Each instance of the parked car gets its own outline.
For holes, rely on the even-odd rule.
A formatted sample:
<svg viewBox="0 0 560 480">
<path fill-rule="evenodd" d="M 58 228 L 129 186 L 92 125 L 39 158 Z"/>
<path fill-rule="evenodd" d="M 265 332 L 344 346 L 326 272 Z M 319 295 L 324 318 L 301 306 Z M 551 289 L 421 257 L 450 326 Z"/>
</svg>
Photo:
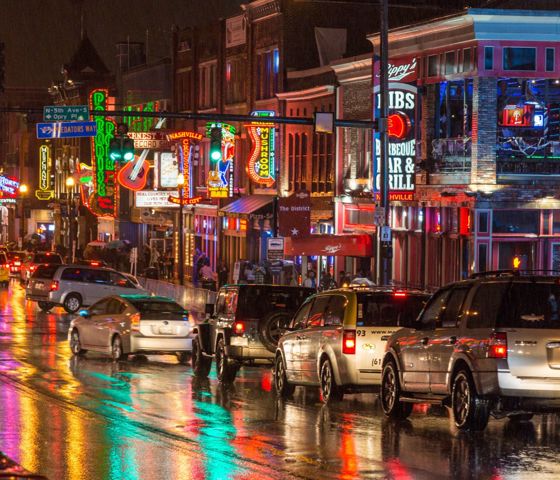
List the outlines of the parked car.
<svg viewBox="0 0 560 480">
<path fill-rule="evenodd" d="M 385 287 L 350 287 L 336 290 L 330 290 L 313 296 L 304 303 L 295 315 L 288 332 L 280 338 L 276 352 L 274 379 L 277 394 L 284 397 L 293 394 L 296 385 L 321 387 L 323 401 L 327 403 L 341 399 L 345 393 L 351 393 L 378 390 L 381 380 L 382 362 L 386 341 L 392 333 L 406 326 L 410 326 L 423 308 L 430 295 L 424 292 L 413 290 L 396 290 Z"/>
<path fill-rule="evenodd" d="M 484 430 L 491 415 L 497 418 L 508 417 L 513 420 L 529 420 L 535 412 L 560 412 L 560 278 L 514 272 L 489 272 L 442 288 L 435 294 L 413 326 L 395 333 L 388 342 L 384 363 L 381 392 L 381 402 L 386 415 L 401 418 L 409 415 L 414 402 L 440 403 L 450 407 L 455 424 L 459 429 Z"/>
<path fill-rule="evenodd" d="M 22 263 L 27 254 L 23 251 L 8 251 L 7 254 L 10 272 L 10 274 L 14 275 L 18 275 L 20 272 Z"/>
<path fill-rule="evenodd" d="M 23 284 L 27 284 L 28 281 L 32 273 L 37 269 L 39 264 L 51 264 L 60 265 L 64 263 L 61 256 L 59 254 L 51 252 L 42 252 L 38 253 L 31 253 L 26 256 L 21 265 L 20 272 L 20 279 Z"/>
<path fill-rule="evenodd" d="M 93 304 L 89 309 L 81 310 L 78 317 L 71 321 L 68 334 L 71 351 L 75 355 L 80 355 L 90 350 L 110 354 L 114 361 L 126 359 L 129 354 L 141 353 L 145 354 L 176 353 L 180 362 L 185 363 L 189 361 L 192 348 L 191 326 L 188 319 L 188 312 L 173 300 L 163 297 L 137 294 L 135 295 L 115 295 L 106 297 Z"/>
<path fill-rule="evenodd" d="M 10 278 L 10 274 L 9 261 L 7 256 L 5 252 L 0 251 L 0 285 L 4 287 L 8 287 Z"/>
<path fill-rule="evenodd" d="M 42 265 L 33 274 L 26 288 L 26 299 L 38 302 L 39 307 L 45 312 L 60 304 L 68 313 L 75 313 L 83 306 L 88 306 L 111 294 L 145 294 L 145 289 L 131 282 L 125 275 L 111 268 L 76 265 Z"/>
<path fill-rule="evenodd" d="M 196 336 L 193 342 L 193 367 L 197 375 L 207 376 L 211 367 L 212 357 L 216 357 L 218 379 L 223 382 L 230 382 L 234 380 L 241 365 L 265 363 L 269 365 L 273 363 L 277 344 L 280 336 L 288 326 L 294 313 L 300 306 L 315 290 L 310 288 L 273 285 L 245 284 L 224 286 L 219 290 L 215 306 L 211 306 L 210 317 L 195 327 Z"/>
</svg>

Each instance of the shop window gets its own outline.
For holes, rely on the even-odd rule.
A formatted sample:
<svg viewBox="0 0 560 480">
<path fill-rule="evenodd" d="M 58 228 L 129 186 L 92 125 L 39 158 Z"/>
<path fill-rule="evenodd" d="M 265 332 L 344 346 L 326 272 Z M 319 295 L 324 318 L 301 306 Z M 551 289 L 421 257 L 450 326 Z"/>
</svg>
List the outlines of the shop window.
<svg viewBox="0 0 560 480">
<path fill-rule="evenodd" d="M 461 80 L 459 81 L 447 81 L 439 83 L 438 98 L 438 107 L 434 124 L 436 129 L 435 134 L 436 139 L 462 138 L 460 142 L 435 142 L 433 145 L 433 155 L 437 158 L 444 156 L 465 156 L 468 151 L 470 156 L 470 144 L 465 144 L 464 137 L 471 136 L 472 114 L 472 101 L 473 91 L 472 80 Z"/>
<path fill-rule="evenodd" d="M 480 243 L 478 246 L 478 266 L 477 271 L 479 272 L 483 272 L 487 271 L 488 267 L 487 262 L 488 248 L 488 244 L 484 243 Z"/>
<path fill-rule="evenodd" d="M 288 154 L 289 176 L 289 181 L 290 191 L 307 190 L 309 184 L 308 173 L 310 170 L 307 163 L 308 161 L 308 141 L 306 133 L 290 133 L 288 136 Z"/>
<path fill-rule="evenodd" d="M 551 72 L 555 70 L 555 49 L 553 48 L 546 48 L 546 70 L 547 72 Z"/>
<path fill-rule="evenodd" d="M 481 233 L 488 233 L 488 220 L 489 216 L 488 212 L 479 212 L 478 215 L 478 232 Z"/>
<path fill-rule="evenodd" d="M 463 50 L 463 72 L 469 72 L 472 70 L 471 61 L 471 50 L 472 49 L 468 48 Z"/>
<path fill-rule="evenodd" d="M 524 47 L 503 47 L 503 70 L 513 71 L 511 70 L 520 71 L 532 71 L 536 70 L 536 48 Z"/>
<path fill-rule="evenodd" d="M 532 270 L 534 268 L 534 259 L 536 246 L 536 242 L 531 242 L 525 241 L 521 242 L 513 241 L 503 241 L 498 243 L 498 269 L 506 269 L 519 268 L 523 270 Z"/>
<path fill-rule="evenodd" d="M 536 210 L 495 210 L 493 213 L 493 233 L 518 234 L 526 234 L 528 233 L 539 234 L 540 216 L 540 211 Z"/>
<path fill-rule="evenodd" d="M 428 57 L 428 77 L 433 77 L 438 76 L 438 72 L 439 56 L 435 55 L 432 55 Z"/>
<path fill-rule="evenodd" d="M 493 70 L 494 66 L 493 67 L 494 55 L 494 51 L 493 47 L 489 47 L 487 46 L 485 47 L 484 48 L 484 66 L 485 70 Z"/>
<path fill-rule="evenodd" d="M 450 51 L 452 52 L 446 52 L 445 57 L 445 74 L 451 74 L 455 73 L 455 51 Z"/>
</svg>

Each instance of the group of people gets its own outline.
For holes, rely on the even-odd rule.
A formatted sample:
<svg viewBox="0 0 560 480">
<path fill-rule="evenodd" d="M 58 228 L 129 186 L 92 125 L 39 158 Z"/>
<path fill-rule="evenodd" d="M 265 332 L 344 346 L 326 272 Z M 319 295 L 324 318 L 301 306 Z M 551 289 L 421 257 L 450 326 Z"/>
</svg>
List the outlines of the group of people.
<svg viewBox="0 0 560 480">
<path fill-rule="evenodd" d="M 156 247 L 151 247 L 145 244 L 144 251 L 144 264 L 146 268 L 157 269 L 163 279 L 172 280 L 174 276 L 174 261 L 175 261 L 172 249 L 170 248 L 162 252 Z"/>
<path fill-rule="evenodd" d="M 350 285 L 353 280 L 351 275 L 343 270 L 339 272 L 338 282 L 328 271 L 322 271 L 320 279 L 318 283 L 315 271 L 309 270 L 306 277 L 303 282 L 303 286 L 316 289 L 320 291 L 329 290 Z M 364 272 L 360 272 L 355 276 L 354 281 L 362 278 L 369 279 L 369 275 Z"/>
</svg>

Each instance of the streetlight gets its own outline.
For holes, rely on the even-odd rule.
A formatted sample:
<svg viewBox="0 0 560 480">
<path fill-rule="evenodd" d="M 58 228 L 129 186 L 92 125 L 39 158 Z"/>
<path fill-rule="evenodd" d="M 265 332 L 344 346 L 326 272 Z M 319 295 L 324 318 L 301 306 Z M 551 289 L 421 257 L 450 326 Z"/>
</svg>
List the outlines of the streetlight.
<svg viewBox="0 0 560 480">
<path fill-rule="evenodd" d="M 25 220 L 24 215 L 25 217 L 25 198 L 28 192 L 28 187 L 26 184 L 22 184 L 19 186 L 19 190 L 21 201 L 21 207 L 20 226 L 21 248 L 23 248 L 23 244 L 25 233 Z"/>
<path fill-rule="evenodd" d="M 185 180 L 183 172 L 179 172 L 177 178 L 177 184 L 179 191 L 179 232 L 178 246 L 179 250 L 178 261 L 178 268 L 179 284 L 184 286 L 184 239 L 183 212 L 184 186 Z"/>
<path fill-rule="evenodd" d="M 74 178 L 70 176 L 66 178 L 65 184 L 66 184 L 67 210 L 69 225 L 68 237 L 69 255 L 71 262 L 74 262 L 73 245 L 73 197 L 73 190 L 75 183 Z"/>
</svg>

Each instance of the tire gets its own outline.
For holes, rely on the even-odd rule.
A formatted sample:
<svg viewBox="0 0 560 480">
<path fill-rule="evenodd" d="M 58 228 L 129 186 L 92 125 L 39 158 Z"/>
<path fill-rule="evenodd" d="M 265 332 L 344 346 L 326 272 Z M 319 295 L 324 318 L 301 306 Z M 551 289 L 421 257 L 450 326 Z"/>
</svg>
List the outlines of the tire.
<svg viewBox="0 0 560 480">
<path fill-rule="evenodd" d="M 184 351 L 176 352 L 177 358 L 180 364 L 188 365 L 191 359 L 191 355 L 190 352 Z"/>
<path fill-rule="evenodd" d="M 518 423 L 525 422 L 529 422 L 533 418 L 534 414 L 530 413 L 526 413 L 524 414 L 517 414 L 509 415 L 508 418 L 510 422 Z"/>
<path fill-rule="evenodd" d="M 342 388 L 337 385 L 335 380 L 334 373 L 330 360 L 326 359 L 321 363 L 320 372 L 320 385 L 323 401 L 326 404 L 331 404 L 334 402 L 341 401 L 344 394 Z"/>
<path fill-rule="evenodd" d="M 400 400 L 401 390 L 398 372 L 395 362 L 391 360 L 384 365 L 382 374 L 380 394 L 380 399 L 382 408 L 386 416 L 395 419 L 406 419 L 412 412 L 413 405 L 407 402 L 403 402 Z"/>
<path fill-rule="evenodd" d="M 262 319 L 259 323 L 259 332 L 262 343 L 270 352 L 275 352 L 280 337 L 288 327 L 292 318 L 292 314 L 284 311 L 273 312 Z"/>
<path fill-rule="evenodd" d="M 454 422 L 457 428 L 461 430 L 479 431 L 484 430 L 487 425 L 489 418 L 489 402 L 477 394 L 471 374 L 466 370 L 461 370 L 454 376 L 452 391 L 451 406 Z"/>
<path fill-rule="evenodd" d="M 232 383 L 235 379 L 237 374 L 238 368 L 236 365 L 232 365 L 228 356 L 225 351 L 225 343 L 223 338 L 219 339 L 216 349 L 215 357 L 216 361 L 217 376 L 220 382 L 225 383 Z"/>
<path fill-rule="evenodd" d="M 81 355 L 85 354 L 88 350 L 83 349 L 81 343 L 78 330 L 74 328 L 71 334 L 70 343 L 70 348 L 72 352 L 73 355 Z"/>
<path fill-rule="evenodd" d="M 287 379 L 285 366 L 281 355 L 277 355 L 275 363 L 274 374 L 274 384 L 276 393 L 279 397 L 283 398 L 287 398 L 293 395 L 295 389 L 295 385 L 289 383 Z"/>
<path fill-rule="evenodd" d="M 66 296 L 64 301 L 63 306 L 66 312 L 70 314 L 74 314 L 79 310 L 82 305 L 82 298 L 79 294 L 75 293 L 71 293 Z"/>
<path fill-rule="evenodd" d="M 39 308 L 44 312 L 49 312 L 54 306 L 54 304 L 49 302 L 39 301 L 38 304 Z"/>
<path fill-rule="evenodd" d="M 111 345 L 111 358 L 115 361 L 119 361 L 126 360 L 127 356 L 123 350 L 121 337 L 119 335 L 115 335 L 112 340 Z"/>
<path fill-rule="evenodd" d="M 210 371 L 212 362 L 211 358 L 204 355 L 198 336 L 193 339 L 192 346 L 192 364 L 193 370 L 195 375 L 199 377 L 207 377 Z"/>
</svg>

